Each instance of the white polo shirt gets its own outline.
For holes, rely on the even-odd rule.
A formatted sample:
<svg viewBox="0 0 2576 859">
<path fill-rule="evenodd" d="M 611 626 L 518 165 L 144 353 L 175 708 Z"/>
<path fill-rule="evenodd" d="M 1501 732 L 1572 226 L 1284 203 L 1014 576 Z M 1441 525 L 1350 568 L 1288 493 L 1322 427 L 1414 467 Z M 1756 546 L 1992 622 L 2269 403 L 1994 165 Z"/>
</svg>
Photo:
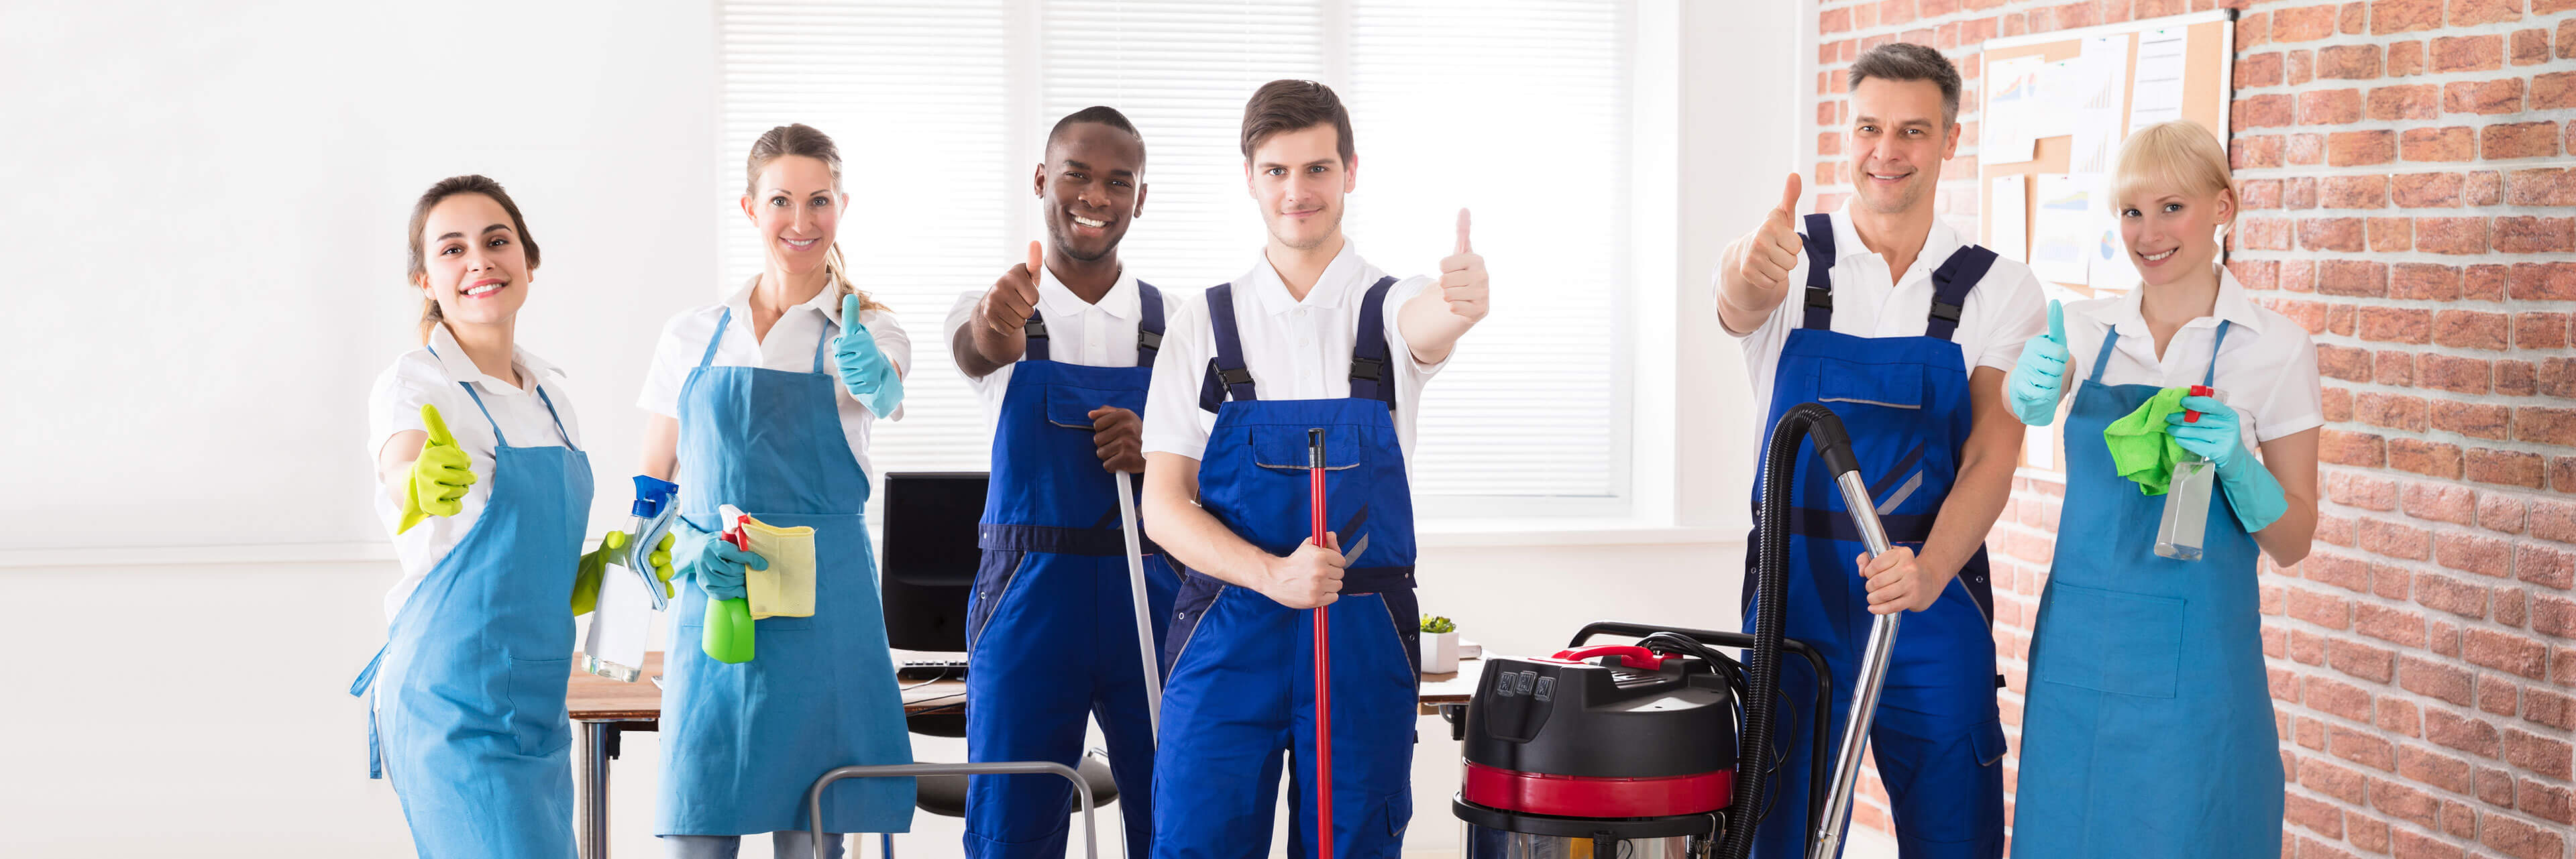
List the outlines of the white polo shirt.
<svg viewBox="0 0 2576 859">
<path fill-rule="evenodd" d="M 1349 373 L 1359 314 L 1367 289 L 1386 274 L 1360 258 L 1348 239 L 1303 301 L 1294 299 L 1265 257 L 1233 283 L 1232 303 L 1244 358 L 1262 400 L 1347 398 L 1350 394 Z M 1141 444 L 1146 453 L 1173 453 L 1201 460 L 1217 416 L 1200 408 L 1201 385 L 1216 348 L 1203 295 L 1191 295 L 1179 300 L 1166 296 L 1166 334 L 1153 373 Z M 1398 323 L 1402 305 L 1435 281 L 1418 275 L 1393 284 L 1383 302 L 1382 321 L 1390 358 L 1388 370 L 1398 391 L 1393 420 L 1409 471 L 1421 390 L 1445 364 L 1424 364 L 1414 359 Z"/>
<path fill-rule="evenodd" d="M 2279 313 L 2253 304 L 2233 274 L 2223 269 L 2211 315 L 2187 322 L 2173 335 L 2161 360 L 2155 353 L 2153 336 L 2140 310 L 2145 287 L 2120 296 L 2068 303 L 2063 306 L 2070 359 L 2065 378 L 2070 396 L 2081 390 L 2080 382 L 2090 377 L 2106 334 L 2116 326 L 2120 338 L 2103 372 L 2104 385 L 2141 384 L 2164 388 L 2200 384 L 2213 365 L 2212 347 L 2221 321 L 2232 323 L 2215 359 L 2214 387 L 2239 415 L 2244 444 L 2252 451 L 2265 442 L 2324 425 L 2315 346 L 2303 326 Z"/>
<path fill-rule="evenodd" d="M 1058 280 L 1048 269 L 1040 274 L 1038 310 L 1046 324 L 1049 360 L 1072 364 L 1107 367 L 1134 367 L 1137 359 L 1137 332 L 1142 320 L 1141 297 L 1136 278 L 1122 270 L 1121 276 L 1097 304 L 1086 302 Z M 996 419 L 1016 364 L 1007 364 L 979 379 L 959 374 L 978 395 L 988 421 Z M 948 314 L 943 328 L 953 346 L 957 331 L 973 322 L 974 309 L 988 290 L 971 290 L 960 294 Z M 1167 318 L 1174 302 L 1199 300 L 1194 293 L 1177 296 L 1162 290 Z"/>
<path fill-rule="evenodd" d="M 461 450 L 467 451 L 476 481 L 469 486 L 456 516 L 428 517 L 408 531 L 395 535 L 403 510 L 380 482 L 373 494 L 373 506 L 394 545 L 402 575 L 382 601 L 389 623 L 417 586 L 471 531 L 487 503 L 494 480 L 495 424 L 513 447 L 562 447 L 569 433 L 573 447 L 579 447 L 579 428 L 561 370 L 524 349 L 514 349 L 512 362 L 518 376 L 544 388 L 545 399 L 511 381 L 489 377 L 477 368 L 444 325 L 434 326 L 428 346 L 404 353 L 376 378 L 368 402 L 369 431 L 365 453 L 371 466 L 395 433 L 427 430 L 419 414 L 422 404 L 435 405 Z M 473 385 L 491 416 L 489 422 L 459 382 Z M 574 499 L 585 517 L 591 498 Z M 561 418 L 562 434 L 557 431 L 556 416 Z"/>
<path fill-rule="evenodd" d="M 666 323 L 637 405 L 654 414 L 678 418 L 681 389 L 705 352 L 710 339 L 720 336 L 715 327 L 728 308 L 733 312 L 709 366 L 750 366 L 800 373 L 812 372 L 817 341 L 836 335 L 843 295 L 829 285 L 811 299 L 784 312 L 762 339 L 755 339 L 749 298 L 760 277 L 755 274 L 723 303 L 682 311 Z M 864 472 L 876 475 L 867 454 L 873 415 L 838 383 L 828 344 L 823 347 L 823 373 L 833 376 L 837 411 L 846 444 Z M 912 365 L 911 345 L 904 330 L 892 312 L 864 310 L 859 321 L 902 376 L 907 378 Z M 887 418 L 900 421 L 905 411 L 899 404 Z M 686 482 L 684 474 L 673 479 Z"/>
<path fill-rule="evenodd" d="M 1964 244 L 1955 230 L 1935 220 L 1919 255 L 1901 278 L 1891 278 L 1886 260 L 1865 246 L 1845 210 L 1830 213 L 1836 261 L 1829 273 L 1833 295 L 1832 332 L 1864 337 L 1925 336 L 1934 294 L 1933 272 Z M 2040 282 L 2026 264 L 1999 257 L 1964 301 L 1958 326 L 1950 339 L 1961 348 L 1964 368 L 1971 374 L 1980 366 L 2012 371 L 2027 340 L 2047 332 L 2047 305 Z M 1812 263 L 1804 251 L 1790 275 L 1788 295 L 1765 323 L 1739 338 L 1755 394 L 1754 420 L 1765 430 L 1780 355 L 1791 332 L 1805 326 L 1804 290 Z"/>
</svg>

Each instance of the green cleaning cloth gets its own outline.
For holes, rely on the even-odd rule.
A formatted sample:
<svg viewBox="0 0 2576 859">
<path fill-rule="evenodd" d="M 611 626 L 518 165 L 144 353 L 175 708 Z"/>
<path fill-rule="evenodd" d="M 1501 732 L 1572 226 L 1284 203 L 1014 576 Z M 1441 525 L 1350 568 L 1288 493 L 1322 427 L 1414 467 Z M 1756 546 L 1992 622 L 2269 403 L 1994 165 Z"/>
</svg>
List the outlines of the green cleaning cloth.
<svg viewBox="0 0 2576 859">
<path fill-rule="evenodd" d="M 2181 403 L 2190 390 L 2187 386 L 2163 389 L 2130 414 L 2108 425 L 2102 435 L 2113 463 L 2119 474 L 2136 482 L 2144 495 L 2161 495 L 2167 491 L 2170 474 L 2174 463 L 2195 458 L 2167 433 L 2169 414 L 2183 410 Z"/>
</svg>

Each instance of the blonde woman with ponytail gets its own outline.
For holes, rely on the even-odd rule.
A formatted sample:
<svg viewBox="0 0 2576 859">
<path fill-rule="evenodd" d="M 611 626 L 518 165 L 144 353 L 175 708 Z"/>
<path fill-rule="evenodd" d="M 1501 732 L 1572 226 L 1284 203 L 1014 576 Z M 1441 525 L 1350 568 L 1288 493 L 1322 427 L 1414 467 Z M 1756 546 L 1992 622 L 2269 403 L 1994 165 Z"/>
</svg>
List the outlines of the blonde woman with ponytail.
<svg viewBox="0 0 2576 859">
<path fill-rule="evenodd" d="M 661 789 L 655 830 L 673 857 L 733 857 L 742 834 L 771 833 L 776 856 L 812 856 L 802 792 L 822 770 L 836 765 L 910 763 L 910 748 L 884 629 L 863 509 L 869 493 L 869 428 L 878 418 L 899 419 L 911 343 L 893 314 L 854 285 L 834 237 L 849 198 L 841 189 L 840 157 L 831 139 L 809 126 L 789 124 L 766 131 L 750 148 L 741 207 L 764 248 L 765 266 L 721 303 L 681 312 L 667 324 L 639 403 L 649 413 L 641 471 L 681 484 L 678 558 L 695 587 L 681 588 L 664 682 Z M 702 648 L 709 601 L 743 599 L 746 571 L 767 569 L 767 559 L 708 536 L 732 526 L 717 511 L 728 505 L 772 527 L 813 527 L 816 596 L 813 616 L 749 620 L 755 648 L 749 661 L 722 662 Z M 822 829 L 829 833 L 908 831 L 915 796 L 909 779 L 859 779 L 840 782 L 824 797 Z M 827 852 L 841 855 L 837 834 Z"/>
</svg>

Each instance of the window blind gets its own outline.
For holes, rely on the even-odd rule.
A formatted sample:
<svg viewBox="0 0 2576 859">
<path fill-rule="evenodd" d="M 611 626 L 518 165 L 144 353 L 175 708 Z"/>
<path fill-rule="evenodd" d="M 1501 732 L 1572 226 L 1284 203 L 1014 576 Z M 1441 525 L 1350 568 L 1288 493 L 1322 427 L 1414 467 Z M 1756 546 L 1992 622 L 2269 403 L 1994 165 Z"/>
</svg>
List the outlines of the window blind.
<svg viewBox="0 0 2576 859">
<path fill-rule="evenodd" d="M 760 249 L 737 209 L 743 156 L 753 136 L 773 125 L 801 120 L 836 136 L 848 161 L 841 243 L 862 286 L 898 310 L 915 344 L 906 421 L 879 425 L 875 455 L 880 470 L 983 469 L 991 426 L 954 368 L 940 324 L 958 292 L 987 286 L 1038 227 L 1026 180 L 1054 118 L 1097 103 L 1117 107 L 1139 125 L 1148 146 L 1147 205 L 1120 249 L 1134 273 L 1182 301 L 1255 265 L 1265 233 L 1244 185 L 1238 141 L 1242 104 L 1260 83 L 1289 76 L 1330 82 L 1354 111 L 1360 176 L 1346 225 L 1363 255 L 1393 275 L 1432 274 L 1453 246 L 1456 209 L 1476 211 L 1475 244 L 1495 273 L 1494 307 L 1425 396 L 1416 466 L 1417 495 L 1538 500 L 1623 495 L 1627 445 L 1619 330 L 1627 289 L 1630 4 L 1617 0 L 1506 0 L 1468 6 L 1435 0 L 1055 0 L 893 4 L 813 1 L 721 4 L 725 147 L 717 159 L 730 286 L 760 269 Z M 1012 14 L 1034 15 L 1035 62 L 1007 62 Z M 1013 94 L 1034 93 L 1038 117 L 1011 117 Z"/>
</svg>

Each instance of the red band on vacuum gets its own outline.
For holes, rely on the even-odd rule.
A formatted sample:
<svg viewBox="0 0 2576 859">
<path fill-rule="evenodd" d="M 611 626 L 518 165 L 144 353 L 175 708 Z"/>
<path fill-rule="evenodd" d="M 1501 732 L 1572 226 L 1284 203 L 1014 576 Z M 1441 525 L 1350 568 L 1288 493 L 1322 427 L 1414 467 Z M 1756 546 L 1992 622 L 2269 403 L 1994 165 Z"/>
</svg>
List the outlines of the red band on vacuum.
<svg viewBox="0 0 2576 859">
<path fill-rule="evenodd" d="M 1650 817 L 1704 813 L 1723 808 L 1731 804 L 1734 771 L 1726 770 L 1683 776 L 1648 778 L 1594 778 L 1520 772 L 1489 767 L 1466 762 L 1461 794 L 1467 802 L 1499 810 L 1567 817 Z"/>
</svg>

